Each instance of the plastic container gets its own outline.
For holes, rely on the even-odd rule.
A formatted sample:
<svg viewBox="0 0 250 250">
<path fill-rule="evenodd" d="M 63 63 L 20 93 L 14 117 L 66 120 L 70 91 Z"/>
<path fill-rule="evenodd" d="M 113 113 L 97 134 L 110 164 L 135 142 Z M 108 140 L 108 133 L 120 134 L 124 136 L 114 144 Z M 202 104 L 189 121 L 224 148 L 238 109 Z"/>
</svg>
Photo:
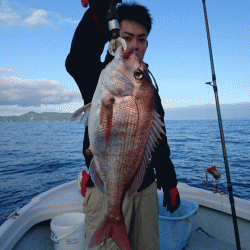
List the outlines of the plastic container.
<svg viewBox="0 0 250 250">
<path fill-rule="evenodd" d="M 190 234 L 192 226 L 194 214 L 198 209 L 199 205 L 195 202 L 182 199 L 179 207 L 174 213 L 170 213 L 167 208 L 163 207 L 163 197 L 159 195 L 159 222 L 160 244 L 160 250 L 182 250 L 187 244 Z"/>
<path fill-rule="evenodd" d="M 75 212 L 76 213 L 70 213 L 62 214 L 52 219 L 51 224 L 50 222 L 50 227 L 52 231 L 51 236 L 51 238 L 54 242 L 54 249 L 57 250 L 82 250 L 84 247 L 84 224 L 85 216 L 83 213 L 79 213 Z"/>
</svg>

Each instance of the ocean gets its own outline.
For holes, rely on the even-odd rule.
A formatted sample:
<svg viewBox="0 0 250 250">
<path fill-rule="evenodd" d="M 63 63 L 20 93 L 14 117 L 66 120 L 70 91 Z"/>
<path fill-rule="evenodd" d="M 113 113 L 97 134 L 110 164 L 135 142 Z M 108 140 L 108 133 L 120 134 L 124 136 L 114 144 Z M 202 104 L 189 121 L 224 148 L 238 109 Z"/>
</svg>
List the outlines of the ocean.
<svg viewBox="0 0 250 250">
<path fill-rule="evenodd" d="M 77 122 L 33 122 L 28 123 L 0 123 L 0 209 L 0 225 L 4 222 L 7 217 L 16 209 L 25 205 L 35 196 L 60 184 L 77 179 L 77 175 L 86 167 L 82 152 L 82 147 L 84 131 L 84 124 Z M 208 175 L 209 183 L 205 184 L 205 169 L 215 165 L 221 174 L 221 178 L 218 184 L 218 189 L 223 191 L 227 196 L 227 183 L 219 131 L 218 120 L 180 120 L 170 121 L 165 121 L 169 146 L 171 150 L 171 159 L 175 166 L 178 181 L 186 183 L 191 186 L 209 190 L 215 188 L 215 182 L 211 183 L 213 177 Z M 250 119 L 240 120 L 223 120 L 223 124 L 225 137 L 228 160 L 233 188 L 234 196 L 244 199 L 250 200 L 250 149 L 249 144 L 250 138 L 249 133 Z"/>
</svg>

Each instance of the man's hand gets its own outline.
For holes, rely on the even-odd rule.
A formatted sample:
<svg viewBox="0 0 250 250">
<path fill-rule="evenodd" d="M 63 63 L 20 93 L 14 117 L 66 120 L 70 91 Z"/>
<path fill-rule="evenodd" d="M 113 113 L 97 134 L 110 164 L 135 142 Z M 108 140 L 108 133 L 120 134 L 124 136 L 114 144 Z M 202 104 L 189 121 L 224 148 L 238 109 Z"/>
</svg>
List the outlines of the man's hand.
<svg viewBox="0 0 250 250">
<path fill-rule="evenodd" d="M 82 4 L 82 6 L 86 8 L 87 7 L 90 0 L 81 0 Z"/>
<path fill-rule="evenodd" d="M 85 197 L 87 188 L 86 185 L 89 179 L 89 175 L 84 169 L 82 172 L 81 187 L 81 194 L 84 198 Z"/>
<path fill-rule="evenodd" d="M 179 193 L 176 187 L 169 190 L 164 190 L 164 194 L 163 205 L 165 208 L 167 205 L 167 211 L 171 211 L 169 212 L 172 213 L 177 210 L 180 204 L 180 198 Z"/>
<path fill-rule="evenodd" d="M 82 2 L 83 7 L 85 7 L 85 8 L 89 5 L 93 16 L 95 20 L 96 24 L 98 28 L 104 29 L 108 28 L 108 23 L 106 19 L 106 13 L 108 9 L 109 4 L 109 0 L 81 0 Z"/>
</svg>

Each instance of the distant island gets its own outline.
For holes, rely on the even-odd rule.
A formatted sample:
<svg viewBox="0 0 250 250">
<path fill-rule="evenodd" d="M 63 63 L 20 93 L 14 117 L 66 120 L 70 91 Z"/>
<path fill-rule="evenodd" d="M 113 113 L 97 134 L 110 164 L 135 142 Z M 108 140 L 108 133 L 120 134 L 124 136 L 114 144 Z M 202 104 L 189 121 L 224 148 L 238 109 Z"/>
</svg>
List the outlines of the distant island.
<svg viewBox="0 0 250 250">
<path fill-rule="evenodd" d="M 174 108 L 165 109 L 165 120 L 213 120 L 217 119 L 217 112 L 216 105 L 214 104 L 205 104 L 207 105 L 195 106 L 190 106 L 186 107 Z M 250 102 L 241 102 L 243 103 L 229 104 L 222 104 L 221 103 L 220 108 L 222 119 L 250 119 Z"/>
<path fill-rule="evenodd" d="M 55 122 L 70 121 L 72 114 L 70 113 L 65 113 L 49 112 L 37 113 L 32 111 L 30 112 L 22 115 L 16 116 L 0 116 L 0 122 L 43 122 Z"/>
<path fill-rule="evenodd" d="M 165 109 L 165 120 L 210 120 L 217 119 L 216 105 L 209 104 L 208 105 L 196 106 L 192 106 L 177 108 L 173 108 Z M 7 122 L 63 122 L 70 121 L 71 117 L 72 117 L 72 113 L 65 113 L 49 112 L 37 113 L 32 111 L 23 115 L 15 116 L 0 116 L 0 123 Z M 222 119 L 250 119 L 250 102 L 243 102 L 245 103 L 231 104 L 221 104 L 221 111 Z"/>
</svg>

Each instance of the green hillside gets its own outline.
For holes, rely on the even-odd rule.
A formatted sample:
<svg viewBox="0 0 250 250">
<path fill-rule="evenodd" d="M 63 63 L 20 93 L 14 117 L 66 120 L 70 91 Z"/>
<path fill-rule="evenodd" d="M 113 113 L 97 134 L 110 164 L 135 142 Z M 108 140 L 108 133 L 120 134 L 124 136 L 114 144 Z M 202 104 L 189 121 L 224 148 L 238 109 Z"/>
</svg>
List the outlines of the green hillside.
<svg viewBox="0 0 250 250">
<path fill-rule="evenodd" d="M 37 113 L 32 111 L 30 112 L 22 115 L 16 116 L 0 116 L 0 122 L 40 122 L 63 121 L 70 121 L 70 119 L 72 115 L 71 113 L 63 113 L 51 112 Z"/>
</svg>

